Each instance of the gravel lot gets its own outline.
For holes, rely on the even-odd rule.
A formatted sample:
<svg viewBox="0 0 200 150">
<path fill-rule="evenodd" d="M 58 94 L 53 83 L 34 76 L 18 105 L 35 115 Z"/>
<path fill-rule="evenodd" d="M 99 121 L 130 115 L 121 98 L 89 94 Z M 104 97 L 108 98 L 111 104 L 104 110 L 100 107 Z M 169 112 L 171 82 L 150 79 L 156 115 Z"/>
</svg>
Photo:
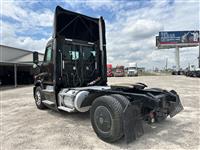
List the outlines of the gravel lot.
<svg viewBox="0 0 200 150">
<path fill-rule="evenodd" d="M 144 77 L 129 77 L 109 78 L 109 84 L 122 83 L 130 83 L 141 82 L 145 83 L 150 87 L 155 87 L 164 88 L 168 90 L 172 89 L 176 90 L 179 94 L 185 110 L 173 118 L 168 118 L 165 122 L 148 125 L 144 124 L 145 134 L 137 140 L 127 145 L 124 139 L 112 144 L 106 143 L 99 139 L 93 131 L 90 121 L 89 113 L 75 113 L 71 114 L 67 113 L 59 113 L 48 109 L 41 111 L 36 108 L 32 94 L 32 86 L 14 89 L 6 90 L 0 92 L 1 108 L 1 125 L 0 142 L 2 150 L 9 149 L 121 149 L 196 149 L 200 149 L 200 79 L 194 78 L 189 78 L 182 76 L 148 76 Z"/>
</svg>

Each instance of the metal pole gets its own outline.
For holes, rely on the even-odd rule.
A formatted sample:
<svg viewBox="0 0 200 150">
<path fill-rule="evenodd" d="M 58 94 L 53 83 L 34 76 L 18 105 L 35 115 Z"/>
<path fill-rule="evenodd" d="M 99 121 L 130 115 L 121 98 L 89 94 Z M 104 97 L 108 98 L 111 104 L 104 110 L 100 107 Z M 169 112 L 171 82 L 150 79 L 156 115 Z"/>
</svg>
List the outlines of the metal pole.
<svg viewBox="0 0 200 150">
<path fill-rule="evenodd" d="M 14 84 L 16 88 L 17 86 L 17 64 L 14 64 Z"/>
<path fill-rule="evenodd" d="M 180 59 L 179 48 L 180 47 L 176 46 L 175 55 L 176 67 L 176 71 L 179 71 L 180 69 Z"/>
<path fill-rule="evenodd" d="M 199 64 L 198 65 L 200 69 L 200 37 L 199 39 L 199 58 L 198 56 Z"/>
</svg>

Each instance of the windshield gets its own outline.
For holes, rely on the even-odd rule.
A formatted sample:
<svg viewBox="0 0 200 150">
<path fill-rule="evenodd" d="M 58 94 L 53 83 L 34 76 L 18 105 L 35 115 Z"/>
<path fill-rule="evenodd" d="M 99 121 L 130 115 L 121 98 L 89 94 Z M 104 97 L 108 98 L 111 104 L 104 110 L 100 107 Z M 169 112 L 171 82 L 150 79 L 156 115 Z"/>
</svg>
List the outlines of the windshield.
<svg viewBox="0 0 200 150">
<path fill-rule="evenodd" d="M 137 68 L 135 67 L 129 67 L 128 70 L 135 70 Z"/>
</svg>

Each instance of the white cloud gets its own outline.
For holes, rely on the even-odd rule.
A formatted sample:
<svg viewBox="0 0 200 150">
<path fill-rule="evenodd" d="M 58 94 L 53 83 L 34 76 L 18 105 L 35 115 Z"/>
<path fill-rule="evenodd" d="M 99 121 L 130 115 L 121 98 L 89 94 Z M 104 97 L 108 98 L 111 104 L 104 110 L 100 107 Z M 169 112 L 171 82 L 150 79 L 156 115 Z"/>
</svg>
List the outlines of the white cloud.
<svg viewBox="0 0 200 150">
<path fill-rule="evenodd" d="M 191 30 L 191 29 L 195 30 L 199 30 L 200 26 L 199 21 L 200 23 L 200 4 L 199 0 L 179 1 L 177 0 L 171 8 L 170 17 L 165 20 L 162 20 L 164 25 L 165 25 L 165 30 Z"/>
<path fill-rule="evenodd" d="M 15 3 L 11 1 L 12 2 L 7 1 L 9 2 L 4 1 L 3 3 L 2 1 L 2 8 L 1 15 L 9 17 L 14 19 L 18 21 L 21 21 L 21 18 L 24 18 L 28 16 L 27 12 L 18 5 L 18 3 Z"/>
<path fill-rule="evenodd" d="M 3 37 L 1 43 L 2 41 L 2 44 L 18 48 L 20 48 L 32 51 L 37 51 L 44 52 L 45 44 L 47 40 L 48 39 L 43 38 L 38 40 L 35 40 L 28 36 L 17 36 L 15 32 L 17 28 L 14 26 L 4 22 L 2 24 L 2 31 L 1 36 Z"/>
<path fill-rule="evenodd" d="M 1 16 L 9 18 L 15 21 L 10 22 L 3 20 L 1 30 L 1 44 L 2 44 L 14 47 L 21 48 L 34 51 L 36 50 L 41 52 L 45 52 L 44 51 L 45 44 L 47 40 L 52 33 L 46 33 L 46 30 L 43 28 L 49 28 L 53 26 L 53 13 L 52 11 L 48 9 L 44 9 L 41 11 L 34 11 L 26 8 L 23 3 L 11 1 L 7 1 L 9 2 L 4 2 L 2 3 L 2 7 Z M 43 37 L 35 39 L 29 35 L 42 35 Z M 27 3 L 25 3 L 29 5 L 31 4 Z"/>
<path fill-rule="evenodd" d="M 133 25 L 133 21 L 128 21 L 124 27 L 122 31 L 123 32 L 126 34 L 130 34 L 132 39 L 136 40 L 138 39 L 142 39 L 151 37 L 153 35 L 157 34 L 158 31 L 162 30 L 163 26 L 158 22 L 154 20 L 146 19 L 138 19 L 140 20 L 136 20 L 136 23 L 134 19 L 134 24 Z"/>
<path fill-rule="evenodd" d="M 114 10 L 116 8 L 120 6 L 118 6 L 119 2 L 112 0 L 83 0 L 85 1 L 79 0 L 65 0 L 66 4 L 70 6 L 71 8 L 79 10 L 77 9 L 81 9 L 79 8 L 83 7 L 87 8 L 88 7 L 94 10 L 110 9 Z"/>
<path fill-rule="evenodd" d="M 2 4 L 2 8 L 1 15 L 4 16 L 11 18 L 19 22 L 20 23 L 28 25 L 26 27 L 30 26 L 34 26 L 51 27 L 53 24 L 53 11 L 49 10 L 50 9 L 45 9 L 42 11 L 35 11 L 28 9 L 19 2 L 9 1 L 7 2 L 3 2 Z"/>
<path fill-rule="evenodd" d="M 87 6 L 93 9 L 93 10 L 100 9 L 104 8 L 105 9 L 113 8 L 115 6 L 115 2 L 114 2 L 111 0 L 99 0 L 95 1 L 87 0 L 84 2 L 86 5 Z"/>
</svg>

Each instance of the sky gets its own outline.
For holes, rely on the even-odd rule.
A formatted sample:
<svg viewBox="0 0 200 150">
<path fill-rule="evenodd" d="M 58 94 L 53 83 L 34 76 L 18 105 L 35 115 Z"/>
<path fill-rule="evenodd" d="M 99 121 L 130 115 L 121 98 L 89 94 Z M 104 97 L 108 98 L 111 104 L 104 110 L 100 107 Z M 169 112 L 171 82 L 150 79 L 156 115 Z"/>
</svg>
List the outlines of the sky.
<svg viewBox="0 0 200 150">
<path fill-rule="evenodd" d="M 158 50 L 155 46 L 155 36 L 158 35 L 159 31 L 171 31 L 194 30 L 200 30 L 200 0 L 134 0 L 130 1 L 126 0 L 121 1 L 113 0 L 72 0 L 52 1 L 26 0 L 22 1 L 14 0 L 16 1 L 1 0 L 0 6 L 1 10 L 0 12 L 1 16 L 1 44 L 33 51 L 38 51 L 44 53 L 45 46 L 48 40 L 52 35 L 53 23 L 53 19 L 55 8 L 58 5 L 66 9 L 94 17 L 98 17 L 103 16 L 105 20 L 106 26 L 107 52 L 107 61 L 115 66 L 116 65 L 123 65 L 128 66 L 129 63 L 136 62 L 139 67 L 143 67 L 150 69 L 157 67 L 161 69 L 165 68 L 166 58 L 168 61 L 168 67 L 171 67 L 175 65 L 175 49 L 166 49 Z M 180 48 L 180 63 L 182 68 L 184 68 L 191 64 L 197 65 L 198 47 L 188 48 Z"/>
</svg>

